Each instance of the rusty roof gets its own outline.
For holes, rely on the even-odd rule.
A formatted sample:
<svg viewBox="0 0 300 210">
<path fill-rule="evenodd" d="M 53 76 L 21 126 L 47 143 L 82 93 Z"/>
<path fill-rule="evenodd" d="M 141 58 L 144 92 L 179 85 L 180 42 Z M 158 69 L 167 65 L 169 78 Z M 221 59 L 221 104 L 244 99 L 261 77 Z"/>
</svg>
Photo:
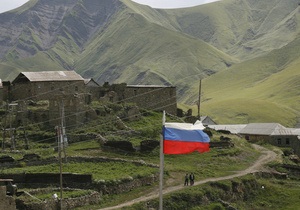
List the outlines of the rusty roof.
<svg viewBox="0 0 300 210">
<path fill-rule="evenodd" d="M 84 79 L 78 74 L 74 71 L 42 71 L 38 72 L 21 72 L 13 82 L 14 83 L 24 79 L 28 80 L 32 82 L 49 81 L 84 81 Z"/>
</svg>

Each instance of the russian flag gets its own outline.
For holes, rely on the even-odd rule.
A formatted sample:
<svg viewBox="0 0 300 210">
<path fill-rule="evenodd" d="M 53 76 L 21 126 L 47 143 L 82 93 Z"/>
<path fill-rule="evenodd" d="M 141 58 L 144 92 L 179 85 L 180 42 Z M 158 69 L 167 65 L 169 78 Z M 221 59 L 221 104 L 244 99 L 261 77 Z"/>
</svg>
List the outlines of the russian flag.
<svg viewBox="0 0 300 210">
<path fill-rule="evenodd" d="M 165 123 L 163 127 L 163 154 L 187 154 L 192 152 L 197 151 L 201 153 L 209 151 L 209 145 L 210 139 L 208 135 L 203 131 L 204 127 L 200 121 L 198 121 L 194 124 L 186 123 Z"/>
</svg>

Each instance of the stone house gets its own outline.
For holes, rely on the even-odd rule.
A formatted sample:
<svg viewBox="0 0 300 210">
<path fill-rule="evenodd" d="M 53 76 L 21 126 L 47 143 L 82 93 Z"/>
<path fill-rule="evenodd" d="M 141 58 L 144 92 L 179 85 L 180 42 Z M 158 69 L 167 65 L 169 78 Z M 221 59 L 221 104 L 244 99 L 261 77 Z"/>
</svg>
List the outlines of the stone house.
<svg viewBox="0 0 300 210">
<path fill-rule="evenodd" d="M 92 78 L 88 79 L 84 79 L 85 86 L 87 93 L 87 103 L 89 103 L 94 100 L 97 100 L 99 97 L 100 88 L 101 88 L 99 84 Z"/>
<path fill-rule="evenodd" d="M 22 72 L 12 81 L 11 90 L 11 97 L 13 101 L 17 101 L 20 106 L 23 106 L 22 110 L 27 110 L 26 106 L 30 103 L 36 103 L 41 102 L 48 106 L 48 110 L 46 110 L 38 116 L 32 116 L 28 112 L 28 116 L 38 121 L 45 121 L 49 118 L 50 125 L 58 125 L 62 107 L 63 105 L 67 124 L 73 124 L 82 123 L 84 120 L 84 113 L 82 112 L 86 103 L 86 92 L 84 80 L 81 76 L 74 71 L 42 71 L 40 72 Z"/>
<path fill-rule="evenodd" d="M 107 81 L 101 86 L 96 82 L 92 79 L 86 79 L 85 82 L 87 91 L 90 96 L 91 101 L 98 100 L 102 102 L 121 103 L 131 103 L 135 104 L 140 108 L 160 111 L 165 110 L 167 113 L 175 115 L 177 114 L 177 108 L 176 87 L 172 86 L 148 85 L 127 85 L 126 83 L 114 84 L 110 85 Z"/>
<path fill-rule="evenodd" d="M 67 124 L 73 124 L 84 123 L 88 116 L 84 116 L 85 114 L 84 110 L 85 106 L 94 100 L 107 101 L 115 103 L 134 103 L 140 108 L 160 111 L 165 110 L 168 114 L 177 115 L 177 110 L 176 87 L 172 86 L 148 85 L 127 85 L 126 83 L 109 85 L 105 83 L 102 87 L 93 79 L 84 79 L 74 71 L 42 71 L 40 72 L 22 72 L 11 82 L 9 94 L 10 101 L 16 101 L 19 105 L 19 110 L 27 110 L 27 104 L 39 102 L 43 104 L 48 104 L 49 113 L 42 112 L 37 116 L 29 116 L 36 121 L 47 121 L 48 117 L 51 125 L 57 125 L 56 119 L 60 119 L 61 108 L 63 104 L 66 118 Z"/>
<path fill-rule="evenodd" d="M 210 125 L 206 126 L 217 131 L 227 131 L 231 133 L 232 134 L 237 134 L 245 127 L 246 127 L 247 124 L 224 124 L 220 125 Z"/>
<path fill-rule="evenodd" d="M 177 113 L 177 106 L 176 91 L 176 87 L 172 86 L 149 85 L 127 85 L 121 97 L 122 101 L 123 101 L 127 103 L 134 103 L 138 106 L 142 108 L 153 110 L 161 111 L 164 110 L 168 113 L 174 115 L 178 114 Z"/>
<path fill-rule="evenodd" d="M 0 105 L 4 104 L 2 103 L 8 101 L 10 100 L 9 94 L 10 96 L 10 82 L 8 81 L 4 81 L 0 79 Z"/>
<path fill-rule="evenodd" d="M 6 186 L 0 186 L 0 209 L 11 210 L 16 210 L 16 204 L 15 200 L 13 196 L 10 196 L 6 195 Z"/>
<path fill-rule="evenodd" d="M 293 129 L 284 127 L 278 123 L 251 123 L 247 125 L 238 133 L 243 136 L 244 136 L 246 140 L 253 142 L 263 141 L 279 147 L 290 147 L 299 141 L 297 137 L 298 136 L 293 133 Z"/>
<path fill-rule="evenodd" d="M 39 101 L 44 100 L 55 99 L 59 96 L 62 96 L 72 94 L 81 93 L 85 92 L 85 86 L 84 79 L 78 74 L 74 71 L 43 71 L 39 72 L 22 72 L 12 81 L 12 85 L 11 96 L 13 101 L 20 100 L 28 100 Z"/>
</svg>

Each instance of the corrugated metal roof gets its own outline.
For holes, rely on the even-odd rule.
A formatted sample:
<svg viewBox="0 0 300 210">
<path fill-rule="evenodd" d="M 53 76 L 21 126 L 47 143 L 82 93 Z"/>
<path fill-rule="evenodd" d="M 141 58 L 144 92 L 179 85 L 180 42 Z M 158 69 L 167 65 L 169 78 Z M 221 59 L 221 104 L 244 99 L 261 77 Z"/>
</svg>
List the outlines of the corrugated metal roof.
<svg viewBox="0 0 300 210">
<path fill-rule="evenodd" d="M 149 87 L 156 88 L 167 88 L 174 87 L 176 86 L 171 86 L 157 85 L 127 85 L 127 87 L 132 88 L 151 88 Z"/>
<path fill-rule="evenodd" d="M 295 136 L 296 135 L 300 136 L 300 129 L 298 128 L 292 128 L 292 132 Z"/>
<path fill-rule="evenodd" d="M 96 86 L 101 86 L 92 78 L 88 78 L 90 79 L 84 79 L 84 81 L 85 85 L 92 84 L 94 84 Z"/>
<path fill-rule="evenodd" d="M 246 124 L 239 124 L 233 125 L 235 124 L 231 124 L 229 125 L 208 125 L 209 128 L 216 130 L 224 130 L 229 131 L 233 134 L 235 134 L 239 133 L 242 129 L 246 127 Z"/>
<path fill-rule="evenodd" d="M 261 135 L 293 135 L 290 129 L 286 128 L 283 126 L 277 123 L 251 123 L 249 124 L 238 133 L 243 134 Z"/>
<path fill-rule="evenodd" d="M 20 74 L 24 75 L 28 80 L 32 82 L 45 81 L 77 81 L 84 80 L 81 76 L 74 71 L 42 71 L 40 72 L 21 72 Z"/>
</svg>

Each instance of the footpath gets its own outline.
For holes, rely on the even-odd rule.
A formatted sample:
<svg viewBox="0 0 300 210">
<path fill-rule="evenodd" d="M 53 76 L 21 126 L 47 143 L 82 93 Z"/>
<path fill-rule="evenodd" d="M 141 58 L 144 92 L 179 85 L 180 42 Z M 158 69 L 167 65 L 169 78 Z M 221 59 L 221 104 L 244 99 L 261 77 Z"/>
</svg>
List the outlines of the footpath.
<svg viewBox="0 0 300 210">
<path fill-rule="evenodd" d="M 227 180 L 253 173 L 260 171 L 264 169 L 264 165 L 270 162 L 271 162 L 277 158 L 277 156 L 275 152 L 268 150 L 263 147 L 257 145 L 253 145 L 257 150 L 261 151 L 261 155 L 251 166 L 246 169 L 242 171 L 238 171 L 237 173 L 230 175 L 222 177 L 210 178 L 194 182 L 194 186 L 200 185 L 208 182 L 212 182 L 216 181 Z M 100 209 L 103 210 L 107 210 L 120 209 L 124 207 L 130 206 L 136 203 L 143 202 L 150 200 L 155 199 L 159 197 L 159 189 L 158 189 L 148 194 L 127 202 L 123 203 L 119 205 Z M 173 192 L 183 189 L 186 186 L 180 185 L 176 186 L 168 187 L 162 190 L 164 195 Z"/>
</svg>

